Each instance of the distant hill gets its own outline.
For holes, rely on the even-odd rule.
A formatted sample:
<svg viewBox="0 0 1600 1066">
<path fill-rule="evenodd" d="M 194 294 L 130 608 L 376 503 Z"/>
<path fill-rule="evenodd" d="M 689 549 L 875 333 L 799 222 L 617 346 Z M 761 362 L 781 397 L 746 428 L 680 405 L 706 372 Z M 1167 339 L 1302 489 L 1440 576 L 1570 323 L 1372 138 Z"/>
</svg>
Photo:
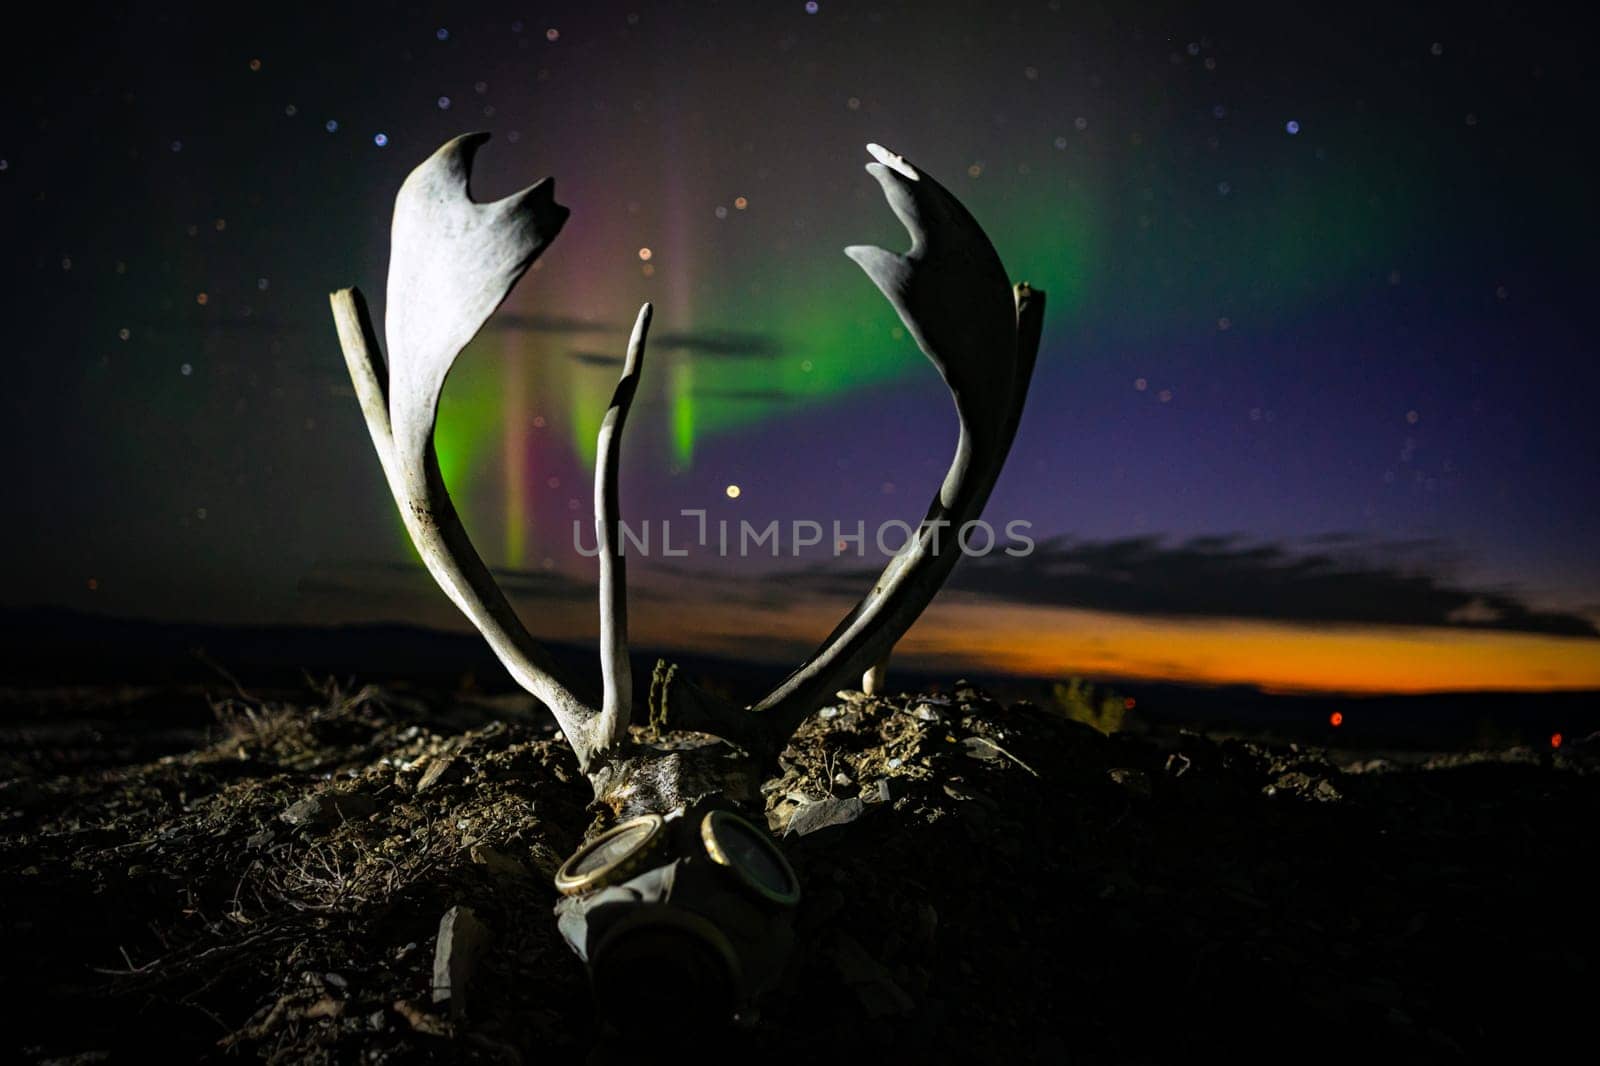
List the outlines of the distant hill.
<svg viewBox="0 0 1600 1066">
<path fill-rule="evenodd" d="M 108 617 L 54 608 L 0 609 L 0 687 L 25 688 L 78 685 L 208 685 L 233 677 L 251 686 L 296 687 L 308 677 L 410 683 L 439 690 L 469 687 L 493 694 L 516 688 L 479 636 L 394 623 L 318 627 L 273 625 L 245 626 L 163 622 Z M 1189 728 L 1362 748 L 1429 748 L 1547 746 L 1556 732 L 1571 742 L 1600 731 L 1600 692 L 1530 693 L 1455 693 L 1431 695 L 1362 696 L 1273 694 L 1247 686 L 1208 687 L 1108 678 L 1098 680 L 1098 690 L 1132 702 L 1122 728 L 1170 730 Z M 736 700 L 752 700 L 781 679 L 788 666 L 674 653 L 668 657 L 708 687 Z M 970 678 L 1006 700 L 1028 699 L 1045 707 L 1061 702 L 1055 685 L 1035 679 L 976 675 Z M 593 647 L 545 643 L 552 656 L 581 677 L 598 676 Z M 957 676 L 895 667 L 890 686 L 905 690 L 949 689 Z M 645 701 L 656 650 L 635 648 L 636 701 Z M 1337 729 L 1329 721 L 1336 712 L 1341 716 Z"/>
</svg>

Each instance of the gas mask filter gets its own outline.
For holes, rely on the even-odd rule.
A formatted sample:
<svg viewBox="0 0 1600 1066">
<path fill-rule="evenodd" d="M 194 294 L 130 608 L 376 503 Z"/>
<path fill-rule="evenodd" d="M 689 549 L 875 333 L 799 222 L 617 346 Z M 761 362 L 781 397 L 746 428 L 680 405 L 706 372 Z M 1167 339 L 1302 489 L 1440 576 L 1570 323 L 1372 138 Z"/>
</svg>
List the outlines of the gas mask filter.
<svg viewBox="0 0 1600 1066">
<path fill-rule="evenodd" d="M 640 1024 L 724 1024 L 750 1015 L 755 999 L 778 980 L 792 943 L 792 916 L 801 894 L 797 877 L 770 835 L 722 803 L 713 801 L 665 815 L 650 813 L 624 821 L 588 841 L 559 868 L 554 881 L 563 898 L 555 907 L 561 934 L 588 967 L 602 1021 L 625 1030 Z"/>
</svg>

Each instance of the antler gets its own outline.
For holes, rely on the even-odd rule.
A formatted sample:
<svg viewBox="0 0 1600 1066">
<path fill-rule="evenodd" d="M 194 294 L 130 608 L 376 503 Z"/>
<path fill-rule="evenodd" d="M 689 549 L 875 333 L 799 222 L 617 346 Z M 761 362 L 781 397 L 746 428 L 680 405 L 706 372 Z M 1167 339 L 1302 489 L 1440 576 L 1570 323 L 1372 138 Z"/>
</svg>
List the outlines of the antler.
<svg viewBox="0 0 1600 1066">
<path fill-rule="evenodd" d="M 914 538 L 887 566 L 873 588 L 840 623 L 814 655 L 753 708 L 767 723 L 766 733 L 779 743 L 838 687 L 870 670 L 875 675 L 868 684 L 881 684 L 881 664 L 940 589 L 960 554 L 957 538 L 965 524 L 979 518 L 1012 444 L 1036 358 L 1043 319 L 1044 295 L 1023 283 L 1013 289 L 990 241 L 966 209 L 947 190 L 899 156 L 870 143 L 868 171 L 880 182 L 890 206 L 911 235 L 912 246 L 904 255 L 861 245 L 845 249 L 890 301 L 919 347 L 941 373 L 953 396 L 961 430 L 952 464 Z"/>
<path fill-rule="evenodd" d="M 628 649 L 625 557 L 622 552 L 619 492 L 620 437 L 637 389 L 653 307 L 648 301 L 642 306 L 631 336 L 620 379 L 599 431 L 595 464 L 595 507 L 600 568 L 600 648 L 603 684 L 603 700 L 598 736 L 608 747 L 625 741 L 632 711 L 632 681 Z"/>
<path fill-rule="evenodd" d="M 365 301 L 353 287 L 330 296 L 344 354 L 382 466 L 405 525 L 429 572 L 483 635 L 515 680 L 549 707 L 588 772 L 596 754 L 624 743 L 632 711 L 617 481 L 620 435 L 637 387 L 652 308 L 642 307 L 617 389 L 598 435 L 595 504 L 600 561 L 602 703 L 580 697 L 525 629 L 469 541 L 440 475 L 432 440 L 440 392 L 453 362 L 568 218 L 548 178 L 508 198 L 485 205 L 472 201 L 468 189 L 473 155 L 488 136 L 479 132 L 451 140 L 409 175 L 396 199 L 386 320 L 391 362 L 386 369 Z M 871 669 L 866 684 L 877 686 L 890 651 L 936 595 L 959 556 L 959 534 L 980 515 L 1010 448 L 1036 360 L 1045 298 L 1024 283 L 1011 288 L 994 247 L 964 207 L 939 184 L 881 146 L 869 145 L 872 172 L 913 241 L 904 255 L 862 245 L 845 249 L 886 296 L 952 391 L 961 431 L 949 472 L 914 537 L 812 657 L 748 712 L 741 712 L 665 670 L 652 685 L 652 719 L 659 724 L 711 732 L 756 752 L 771 753 L 835 688 Z"/>
<path fill-rule="evenodd" d="M 597 733 L 594 703 L 576 695 L 546 651 L 526 631 L 471 543 L 442 480 L 432 439 L 440 392 L 452 364 L 535 259 L 560 231 L 570 212 L 553 200 L 553 182 L 549 177 L 510 197 L 486 205 L 473 202 L 468 189 L 473 156 L 489 135 L 475 132 L 449 141 L 409 175 L 397 196 L 392 229 L 386 317 L 390 367 L 385 368 L 365 300 L 356 288 L 333 292 L 330 299 L 346 361 L 382 467 L 408 532 L 430 574 L 481 633 L 515 680 L 550 708 L 586 770 L 595 751 L 607 744 Z"/>
</svg>

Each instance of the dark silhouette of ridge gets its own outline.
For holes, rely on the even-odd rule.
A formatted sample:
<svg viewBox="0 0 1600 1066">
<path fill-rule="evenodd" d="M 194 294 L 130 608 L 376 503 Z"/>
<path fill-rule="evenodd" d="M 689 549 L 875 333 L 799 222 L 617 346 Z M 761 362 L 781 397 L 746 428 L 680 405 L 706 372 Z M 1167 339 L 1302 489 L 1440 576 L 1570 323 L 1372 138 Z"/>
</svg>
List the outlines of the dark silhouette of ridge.
<svg viewBox="0 0 1600 1066">
<path fill-rule="evenodd" d="M 307 677 L 386 683 L 403 682 L 426 688 L 509 692 L 517 689 L 479 636 L 395 623 L 326 626 L 204 624 L 118 618 L 47 607 L 0 610 L 0 688 L 94 685 L 226 685 L 232 678 L 249 687 L 303 687 Z M 1189 728 L 1355 748 L 1418 748 L 1503 747 L 1509 744 L 1548 745 L 1554 732 L 1574 741 L 1600 730 L 1600 691 L 1363 695 L 1271 693 L 1249 686 L 1207 686 L 1097 677 L 1099 689 L 1133 701 L 1123 728 L 1165 730 Z M 653 662 L 664 656 L 709 688 L 737 701 L 754 700 L 794 665 L 640 649 L 635 650 L 636 705 L 645 705 Z M 1047 707 L 1059 702 L 1054 681 L 969 673 L 962 675 L 1005 701 L 1025 699 Z M 889 679 L 895 691 L 949 690 L 961 676 L 896 665 Z M 598 672 L 593 647 L 547 642 L 549 652 L 581 678 Z M 1334 711 L 1342 715 L 1339 728 L 1329 723 Z"/>
</svg>

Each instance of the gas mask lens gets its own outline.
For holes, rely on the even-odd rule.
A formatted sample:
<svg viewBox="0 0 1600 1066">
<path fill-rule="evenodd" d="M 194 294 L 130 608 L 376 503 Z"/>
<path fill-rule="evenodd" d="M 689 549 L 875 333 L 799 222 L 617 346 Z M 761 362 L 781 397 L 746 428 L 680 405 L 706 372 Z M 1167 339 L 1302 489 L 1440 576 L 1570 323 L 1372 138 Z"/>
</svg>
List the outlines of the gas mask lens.
<svg viewBox="0 0 1600 1066">
<path fill-rule="evenodd" d="M 662 838 L 664 819 L 659 814 L 647 814 L 621 823 L 592 840 L 566 860 L 556 874 L 555 886 L 563 894 L 574 895 L 625 880 Z"/>
<path fill-rule="evenodd" d="M 701 822 L 701 836 L 707 854 L 712 861 L 734 873 L 746 887 L 768 900 L 782 905 L 793 905 L 800 897 L 799 882 L 788 862 L 766 834 L 738 815 L 720 809 L 709 812 Z"/>
</svg>

